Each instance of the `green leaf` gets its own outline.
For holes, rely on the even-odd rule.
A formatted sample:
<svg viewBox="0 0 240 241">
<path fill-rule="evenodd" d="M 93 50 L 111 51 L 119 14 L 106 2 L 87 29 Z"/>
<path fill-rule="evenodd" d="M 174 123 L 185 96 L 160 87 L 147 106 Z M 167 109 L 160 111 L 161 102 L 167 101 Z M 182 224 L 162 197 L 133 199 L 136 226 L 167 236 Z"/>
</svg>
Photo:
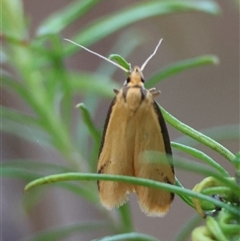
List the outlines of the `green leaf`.
<svg viewBox="0 0 240 241">
<path fill-rule="evenodd" d="M 202 190 L 202 193 L 208 195 L 219 194 L 223 195 L 221 194 L 225 195 L 224 194 L 228 195 L 233 191 L 230 188 L 221 186 L 219 187 L 214 187 L 204 188 L 206 189 Z"/>
<path fill-rule="evenodd" d="M 134 229 L 133 226 L 133 222 L 131 216 L 131 212 L 129 203 L 125 203 L 125 204 L 119 207 L 118 209 L 119 215 L 121 219 L 121 226 L 119 230 L 117 231 L 120 233 L 129 232 Z"/>
<path fill-rule="evenodd" d="M 78 93 L 80 92 L 83 94 L 94 94 L 97 96 L 110 97 L 114 97 L 113 89 L 116 88 L 120 88 L 119 84 L 112 82 L 110 78 L 107 76 L 102 75 L 98 74 L 93 74 L 81 72 L 82 73 L 70 73 L 69 76 L 69 80 L 71 88 L 74 93 Z"/>
<path fill-rule="evenodd" d="M 8 0 L 2 0 L 1 3 L 1 31 L 5 34 L 9 34 L 17 38 L 22 38 L 20 39 L 27 37 L 26 35 L 25 28 L 25 22 L 23 10 L 23 5 L 22 1 Z"/>
<path fill-rule="evenodd" d="M 74 224 L 63 226 L 57 226 L 59 227 L 49 229 L 45 231 L 40 232 L 36 234 L 32 237 L 24 239 L 23 241 L 44 241 L 48 240 L 55 241 L 66 240 L 66 238 L 72 235 L 77 233 L 80 234 L 86 232 L 92 232 L 92 230 L 109 230 L 113 229 L 112 224 L 108 223 L 101 221 L 101 222 L 81 223 Z"/>
<path fill-rule="evenodd" d="M 100 143 L 101 139 L 101 135 L 99 131 L 95 126 L 92 119 L 90 114 L 88 110 L 83 103 L 81 103 L 76 106 L 77 107 L 81 110 L 82 114 L 83 120 L 89 131 L 91 135 L 96 143 Z"/>
<path fill-rule="evenodd" d="M 11 178 L 16 178 L 21 179 L 25 181 L 29 181 L 33 180 L 37 178 L 40 178 L 40 175 L 35 173 L 31 171 L 20 169 L 21 168 L 9 167 L 4 165 L 2 166 L 1 167 L 1 176 Z"/>
<path fill-rule="evenodd" d="M 228 213 L 224 211 L 223 210 L 220 214 L 219 212 L 218 219 L 219 225 L 222 231 L 227 235 L 231 237 L 231 236 L 235 235 L 236 239 L 233 238 L 233 240 L 239 240 L 240 236 L 239 227 L 240 223 L 240 219 L 239 219 Z"/>
<path fill-rule="evenodd" d="M 140 31 L 131 29 L 126 31 L 121 34 L 114 44 L 112 48 L 108 50 L 108 52 L 111 57 L 111 53 L 119 53 L 126 58 L 138 47 L 139 47 L 144 40 L 144 37 L 142 36 Z M 110 64 L 106 61 L 102 61 L 100 64 L 99 68 L 97 69 L 97 73 L 104 73 L 108 75 L 108 76 L 112 76 L 115 72 L 116 71 L 116 67 L 115 66 Z M 128 63 L 124 58 L 123 61 L 127 63 L 125 67 L 126 69 L 128 64 Z M 128 40 L 126 45 L 126 39 Z"/>
<path fill-rule="evenodd" d="M 39 163 L 33 162 L 32 164 L 29 162 L 19 161 L 20 163 L 18 164 L 13 162 L 11 165 L 7 164 L 2 165 L 1 168 L 1 175 L 4 177 L 21 179 L 28 182 L 41 177 L 44 174 L 56 172 L 59 173 L 61 169 L 62 171 L 60 172 L 66 172 L 66 169 L 63 167 L 58 167 L 54 165 L 46 163 L 42 165 Z M 97 205 L 96 204 L 97 199 L 98 201 L 97 194 L 97 193 L 92 191 L 94 187 L 93 186 L 92 184 L 85 185 L 81 185 L 73 183 L 58 183 L 57 186 L 58 187 L 62 188 L 83 198 L 84 198 L 90 202 L 95 204 L 95 207 L 102 209 Z M 27 165 L 25 166 L 22 165 Z M 41 197 L 40 195 L 39 198 Z"/>
<path fill-rule="evenodd" d="M 178 157 L 175 156 L 173 160 L 172 161 L 169 157 L 168 161 L 173 163 L 175 167 L 191 172 L 197 173 L 203 175 L 207 177 L 210 176 L 214 177 L 218 180 L 224 185 L 230 188 L 231 188 L 233 193 L 240 197 L 240 191 L 239 187 L 234 180 L 234 178 L 227 177 L 222 175 L 222 173 L 216 172 L 217 171 L 211 169 L 207 166 L 199 163 L 194 162 L 191 160 L 185 159 Z"/>
<path fill-rule="evenodd" d="M 175 13 L 194 11 L 201 11 L 210 14 L 218 14 L 220 11 L 219 7 L 215 1 L 207 0 L 196 1 L 188 0 L 182 1 L 170 0 L 164 1 L 151 1 L 140 3 L 133 5 L 129 6 L 125 9 L 119 11 L 108 16 L 97 19 L 80 32 L 77 36 L 73 38 L 74 42 L 79 43 L 84 46 L 88 46 L 115 32 L 120 29 L 135 22 L 138 22 L 144 19 L 156 16 L 160 16 L 168 14 Z M 78 51 L 75 45 L 67 45 L 65 50 L 66 55 L 69 55 L 77 51 Z"/>
<path fill-rule="evenodd" d="M 9 121 L 10 120 L 19 124 L 28 125 L 26 126 L 32 125 L 30 126 L 35 126 L 35 127 L 39 125 L 39 120 L 35 117 L 25 114 L 13 109 L 7 108 L 3 106 L 0 106 L 1 108 L 1 117 L 7 121 Z"/>
<path fill-rule="evenodd" d="M 37 172 L 39 175 L 45 173 L 51 173 L 55 172 L 60 173 L 72 171 L 74 170 L 70 168 L 63 166 L 59 164 L 54 164 L 45 162 L 42 160 L 37 162 L 33 160 L 21 159 L 16 159 L 12 160 L 8 160 L 8 162 L 6 163 L 2 163 L 2 167 L 5 168 L 7 167 L 8 168 L 20 169 L 28 171 Z"/>
<path fill-rule="evenodd" d="M 213 64 L 217 64 L 219 61 L 217 57 L 213 55 L 205 55 L 203 56 L 202 56 L 190 59 L 184 60 L 178 62 L 165 67 L 158 72 L 153 75 L 146 83 L 146 87 L 149 88 L 155 85 L 163 80 L 181 72 L 189 69 L 206 65 Z"/>
<path fill-rule="evenodd" d="M 174 241 L 183 241 L 187 240 L 187 239 L 190 235 L 192 231 L 196 226 L 197 225 L 199 224 L 202 219 L 199 215 L 200 214 L 195 214 L 194 216 L 189 219 L 189 220 L 177 234 L 174 239 Z"/>
<path fill-rule="evenodd" d="M 240 217 L 240 210 L 237 208 L 227 204 L 208 196 L 186 189 L 173 185 L 143 178 L 132 177 L 130 176 L 113 175 L 103 174 L 81 173 L 76 173 L 72 172 L 74 173 L 59 174 L 47 176 L 33 181 L 26 186 L 24 190 L 27 191 L 32 188 L 40 185 L 58 182 L 67 181 L 74 181 L 84 180 L 93 181 L 102 180 L 115 181 L 134 184 L 134 185 L 138 185 L 166 190 L 178 194 L 186 195 L 190 197 L 196 198 L 200 200 L 207 201 L 217 206 L 224 208 L 236 216 Z M 239 196 L 239 190 L 238 186 L 236 187 L 232 184 L 237 190 Z M 195 167 L 198 171 L 199 167 L 195 165 L 191 169 Z M 208 173 L 210 173 L 208 169 L 203 170 Z M 212 171 L 211 174 L 215 174 Z M 177 164 L 179 163 L 174 163 Z"/>
<path fill-rule="evenodd" d="M 206 226 L 207 226 L 209 231 L 211 232 L 215 239 L 215 240 L 224 241 L 229 241 L 229 239 L 225 236 L 220 227 L 218 222 L 212 217 L 211 216 L 207 216 L 206 219 Z"/>
<path fill-rule="evenodd" d="M 240 132 L 240 128 L 239 124 L 228 124 L 230 125 L 225 125 L 215 126 L 205 129 L 198 131 L 205 135 L 218 142 L 221 142 L 231 140 L 229 141 L 235 140 L 239 141 Z M 184 135 L 176 139 L 175 142 L 177 142 L 193 147 L 199 144 L 199 142 L 195 140 L 188 136 Z"/>
<path fill-rule="evenodd" d="M 217 152 L 231 162 L 233 162 L 235 155 L 232 153 L 226 148 L 219 143 L 205 135 L 200 132 L 197 131 L 178 120 L 169 113 L 164 109 L 161 106 L 160 108 L 161 110 L 165 120 L 171 125 L 178 130 L 194 139 L 212 149 Z"/>
<path fill-rule="evenodd" d="M 190 206 L 194 208 L 194 206 L 191 198 L 183 194 L 178 194 L 182 200 L 188 204 Z M 184 188 L 184 187 L 175 175 L 175 185 L 180 187 L 183 188 Z"/>
<path fill-rule="evenodd" d="M 52 147 L 51 142 L 51 138 L 48 133 L 47 133 L 43 131 L 39 128 L 36 128 L 36 126 L 31 126 L 24 123 L 19 122 L 10 120 L 3 120 L 2 124 L 0 127 L 0 129 L 4 132 L 15 135 L 21 138 L 35 143 L 38 145 L 46 147 Z"/>
<path fill-rule="evenodd" d="M 144 234 L 132 232 L 133 233 L 127 233 L 110 236 L 108 236 L 103 238 L 91 240 L 94 241 L 124 241 L 122 240 L 131 241 L 159 241 L 159 240 L 151 236 Z"/>
<path fill-rule="evenodd" d="M 200 151 L 196 149 L 179 143 L 173 142 L 171 142 L 171 146 L 175 148 L 185 152 L 203 161 L 216 169 L 221 172 L 224 176 L 229 177 L 229 173 L 220 165 L 207 155 L 203 152 Z"/>
<path fill-rule="evenodd" d="M 63 9 L 63 10 L 53 14 L 47 19 L 42 23 L 37 32 L 38 36 L 45 35 L 46 35 L 60 32 L 69 25 L 69 24 L 78 19 L 85 14 L 100 1 L 98 0 L 82 0 L 80 1 L 76 1 Z"/>
<path fill-rule="evenodd" d="M 121 66 L 128 70 L 129 71 L 131 70 L 131 66 L 124 58 L 117 54 L 112 54 L 108 57 L 111 61 L 112 60 L 116 62 Z"/>
<path fill-rule="evenodd" d="M 10 75 L 6 73 L 1 74 L 1 83 L 3 87 L 11 91 L 13 91 L 17 93 L 20 97 L 28 103 L 31 103 L 32 99 L 27 90 L 22 84 L 18 82 Z"/>
<path fill-rule="evenodd" d="M 238 172 L 240 171 L 240 153 L 239 151 L 236 155 L 235 159 L 234 160 L 234 164 Z"/>
</svg>

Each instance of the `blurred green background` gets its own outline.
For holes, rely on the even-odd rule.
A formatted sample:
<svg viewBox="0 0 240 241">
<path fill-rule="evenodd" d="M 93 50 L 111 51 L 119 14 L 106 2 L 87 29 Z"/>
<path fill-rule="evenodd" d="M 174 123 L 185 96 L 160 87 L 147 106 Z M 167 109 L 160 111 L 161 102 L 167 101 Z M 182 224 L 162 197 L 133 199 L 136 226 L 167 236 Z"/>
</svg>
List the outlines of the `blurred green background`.
<svg viewBox="0 0 240 241">
<path fill-rule="evenodd" d="M 98 130 L 93 129 L 92 138 L 83 122 L 82 114 L 75 106 L 82 101 L 90 113 L 98 129 L 102 130 L 105 117 L 111 100 L 114 96 L 112 88 L 120 88 L 125 79 L 125 74 L 108 63 L 63 40 L 69 38 L 105 56 L 114 53 L 120 54 L 133 65 L 141 65 L 152 52 L 159 39 L 164 39 L 158 52 L 144 70 L 145 80 L 150 79 L 156 72 L 173 63 L 208 54 L 215 54 L 221 62 L 217 65 L 208 65 L 191 69 L 169 77 L 155 86 L 162 94 L 156 99 L 161 105 L 180 120 L 198 130 L 214 138 L 235 153 L 239 150 L 239 130 L 233 127 L 239 123 L 239 5 L 237 1 L 155 1 L 125 0 L 117 1 L 107 0 L 59 1 L 55 0 L 47 1 L 41 0 L 29 1 L 1 0 L 2 14 L 1 47 L 2 75 L 1 88 L 2 122 L 2 163 L 8 165 L 2 183 L 1 211 L 3 240 L 33 240 L 35 233 L 54 228 L 69 231 L 56 239 L 41 239 L 46 240 L 89 240 L 114 233 L 114 228 L 109 225 L 118 222 L 118 213 L 105 211 L 98 202 L 96 183 L 67 184 L 61 188 L 54 186 L 42 187 L 23 195 L 23 189 L 28 181 L 44 175 L 72 171 L 95 172 L 100 135 Z M 167 217 L 161 218 L 146 217 L 139 209 L 136 198 L 133 194 L 130 199 L 130 207 L 135 231 L 151 235 L 160 240 L 172 240 L 188 220 L 195 212 L 176 196 Z M 177 178 L 188 188 L 192 188 L 202 177 L 176 169 Z M 195 146 L 195 142 L 168 126 L 171 140 Z M 234 175 L 232 167 L 222 157 L 203 147 L 197 147 L 210 155 Z"/>
</svg>

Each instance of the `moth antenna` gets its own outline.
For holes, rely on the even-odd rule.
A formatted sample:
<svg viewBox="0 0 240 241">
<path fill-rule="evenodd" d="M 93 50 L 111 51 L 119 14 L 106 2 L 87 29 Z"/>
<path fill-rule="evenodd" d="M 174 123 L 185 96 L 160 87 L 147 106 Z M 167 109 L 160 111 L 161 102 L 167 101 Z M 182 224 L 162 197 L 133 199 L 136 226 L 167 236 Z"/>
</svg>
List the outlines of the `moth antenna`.
<svg viewBox="0 0 240 241">
<path fill-rule="evenodd" d="M 120 65 L 103 56 L 83 46 L 79 44 L 78 44 L 75 42 L 71 40 L 65 38 L 64 40 L 68 41 L 69 42 L 73 43 L 73 44 L 78 46 L 95 55 L 109 62 L 118 67 L 127 73 L 129 72 L 129 71 Z"/>
<path fill-rule="evenodd" d="M 149 61 L 156 53 L 163 39 L 160 39 L 156 47 L 155 48 L 154 52 L 151 54 L 143 64 L 141 67 L 141 70 L 142 72 Z"/>
</svg>

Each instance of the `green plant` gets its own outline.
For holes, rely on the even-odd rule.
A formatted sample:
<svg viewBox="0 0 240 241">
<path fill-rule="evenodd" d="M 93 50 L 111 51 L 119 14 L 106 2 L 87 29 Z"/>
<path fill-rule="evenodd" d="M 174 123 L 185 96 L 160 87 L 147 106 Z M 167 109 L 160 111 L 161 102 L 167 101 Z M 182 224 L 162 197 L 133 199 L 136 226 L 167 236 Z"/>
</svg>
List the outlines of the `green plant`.
<svg viewBox="0 0 240 241">
<path fill-rule="evenodd" d="M 80 50 L 76 46 L 63 42 L 61 32 L 77 19 L 81 17 L 93 8 L 99 1 L 93 0 L 77 1 L 46 19 L 38 29 L 35 37 L 30 39 L 21 1 L 9 0 L 2 0 L 2 31 L 1 37 L 4 41 L 4 45 L 1 51 L 3 61 L 10 67 L 10 71 L 2 70 L 2 86 L 22 99 L 31 110 L 29 115 L 10 108 L 1 107 L 2 121 L 1 127 L 3 131 L 18 136 L 59 152 L 66 162 L 64 166 L 28 160 L 13 160 L 2 165 L 2 176 L 18 178 L 32 183 L 27 185 L 26 190 L 43 183 L 71 180 L 111 180 L 129 182 L 136 184 L 166 189 L 176 193 L 189 205 L 197 207 L 199 213 L 203 215 L 217 208 L 222 207 L 216 219 L 208 217 L 206 223 L 207 228 L 194 231 L 197 235 L 193 233 L 193 239 L 206 232 L 209 237 L 213 235 L 216 240 L 224 240 L 230 238 L 238 238 L 237 229 L 240 215 L 239 208 L 239 158 L 217 142 L 177 120 L 161 107 L 166 121 L 175 128 L 220 154 L 235 167 L 237 178 L 231 178 L 227 171 L 214 160 L 204 153 L 194 148 L 173 142 L 172 147 L 187 153 L 205 162 L 208 166 L 191 162 L 185 159 L 174 158 L 175 166 L 191 172 L 199 173 L 206 177 L 211 176 L 214 185 L 201 186 L 194 191 L 183 188 L 180 182 L 176 179 L 176 186 L 156 182 L 139 178 L 95 174 L 97 157 L 101 136 L 100 131 L 93 122 L 92 117 L 100 99 L 111 96 L 112 89 L 119 86 L 111 80 L 112 70 L 106 70 L 105 76 L 100 74 L 101 70 L 91 73 L 71 71 L 66 68 L 65 59 Z M 153 1 L 132 5 L 113 14 L 94 21 L 73 37 L 73 40 L 86 46 L 93 44 L 121 28 L 134 22 L 154 16 L 158 16 L 189 11 L 200 11 L 210 14 L 215 14 L 219 13 L 219 6 L 213 1 Z M 129 206 L 127 204 L 118 209 L 119 219 L 116 223 L 109 217 L 108 223 L 87 223 L 65 227 L 38 234 L 30 240 L 59 240 L 75 232 L 97 229 L 106 229 L 115 235 L 98 240 L 157 240 L 150 236 L 133 232 L 133 224 L 129 212 Z M 147 89 L 163 80 L 182 71 L 195 67 L 217 63 L 217 57 L 210 55 L 206 55 L 179 62 L 166 67 L 153 75 L 146 84 Z M 62 182 L 56 184 L 84 198 L 98 210 L 103 210 L 98 202 L 95 182 Z M 72 110 L 72 98 L 77 93 L 81 93 L 85 99 L 79 106 L 83 122 L 79 123 L 77 135 L 71 132 Z M 131 52 L 140 44 L 141 38 L 131 38 L 131 33 L 127 33 L 129 41 L 127 46 L 120 38 L 115 51 L 123 55 Z M 193 227 L 189 224 L 182 233 L 178 234 L 176 240 L 184 240 L 186 231 L 192 231 Z M 39 190 L 27 193 L 30 206 L 34 204 L 34 197 Z M 225 201 L 209 196 L 219 194 Z M 87 140 L 92 139 L 91 149 L 87 148 Z M 193 203 L 192 198 L 201 202 Z M 221 230 L 220 237 L 216 232 Z M 225 190 L 223 195 L 220 190 Z"/>
</svg>

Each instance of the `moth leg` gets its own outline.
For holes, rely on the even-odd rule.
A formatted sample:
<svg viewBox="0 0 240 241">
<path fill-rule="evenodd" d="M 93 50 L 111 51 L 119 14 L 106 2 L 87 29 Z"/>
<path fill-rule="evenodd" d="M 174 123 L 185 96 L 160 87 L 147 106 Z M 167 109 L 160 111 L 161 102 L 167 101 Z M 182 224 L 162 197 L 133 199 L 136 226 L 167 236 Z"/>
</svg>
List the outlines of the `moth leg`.
<svg viewBox="0 0 240 241">
<path fill-rule="evenodd" d="M 149 90 L 153 97 L 159 96 L 158 95 L 162 92 L 160 90 L 156 90 L 156 88 L 153 88 L 149 89 Z"/>
<path fill-rule="evenodd" d="M 119 92 L 119 90 L 115 89 L 113 89 L 113 92 L 117 95 Z"/>
</svg>

